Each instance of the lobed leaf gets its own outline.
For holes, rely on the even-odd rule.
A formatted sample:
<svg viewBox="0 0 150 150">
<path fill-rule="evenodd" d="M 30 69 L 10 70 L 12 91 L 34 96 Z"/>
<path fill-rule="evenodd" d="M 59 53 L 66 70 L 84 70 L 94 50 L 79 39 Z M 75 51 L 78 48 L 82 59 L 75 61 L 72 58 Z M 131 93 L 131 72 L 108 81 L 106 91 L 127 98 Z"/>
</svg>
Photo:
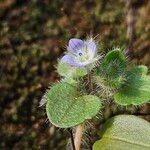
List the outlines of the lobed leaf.
<svg viewBox="0 0 150 150">
<path fill-rule="evenodd" d="M 59 83 L 55 85 L 49 90 L 48 90 L 46 95 L 45 96 L 47 100 L 46 108 L 47 116 L 51 123 L 58 127 L 64 128 L 68 128 L 79 124 L 83 122 L 87 119 L 91 119 L 93 117 L 98 113 L 101 106 L 101 104 L 100 100 L 97 96 L 89 95 L 85 95 L 83 96 L 78 92 L 76 87 L 71 85 L 67 83 Z"/>
<path fill-rule="evenodd" d="M 124 85 L 119 91 L 114 94 L 114 98 L 115 102 L 121 105 L 140 105 L 149 101 L 150 99 L 150 77 L 146 75 L 147 71 L 147 68 L 144 66 L 139 66 L 132 69 L 128 72 L 128 79 L 126 83 Z"/>
</svg>

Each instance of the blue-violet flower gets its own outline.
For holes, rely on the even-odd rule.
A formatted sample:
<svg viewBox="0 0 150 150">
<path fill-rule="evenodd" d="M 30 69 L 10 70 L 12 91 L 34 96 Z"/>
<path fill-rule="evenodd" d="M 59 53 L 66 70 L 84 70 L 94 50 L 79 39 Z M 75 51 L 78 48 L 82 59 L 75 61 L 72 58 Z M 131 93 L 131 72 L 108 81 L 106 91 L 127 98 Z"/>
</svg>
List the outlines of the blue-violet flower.
<svg viewBox="0 0 150 150">
<path fill-rule="evenodd" d="M 96 62 L 99 58 L 100 60 L 100 56 L 97 55 L 97 48 L 96 44 L 92 38 L 85 41 L 84 41 L 80 39 L 73 38 L 69 40 L 68 51 L 61 59 L 62 62 L 65 63 L 69 64 L 74 67 L 84 67 L 90 64 Z"/>
</svg>

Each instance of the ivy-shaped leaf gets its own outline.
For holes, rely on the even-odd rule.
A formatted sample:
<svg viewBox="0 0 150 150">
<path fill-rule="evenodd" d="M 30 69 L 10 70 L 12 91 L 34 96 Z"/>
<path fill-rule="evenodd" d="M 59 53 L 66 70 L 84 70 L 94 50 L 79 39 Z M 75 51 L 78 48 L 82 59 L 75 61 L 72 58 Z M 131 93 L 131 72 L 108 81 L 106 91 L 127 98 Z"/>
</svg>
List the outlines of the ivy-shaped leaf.
<svg viewBox="0 0 150 150">
<path fill-rule="evenodd" d="M 101 140 L 95 142 L 94 147 L 93 145 L 93 150 L 150 150 L 150 123 L 138 117 L 131 115 L 120 115 L 115 117 L 114 117 L 107 121 L 104 125 L 104 127 L 100 133 L 101 138 L 102 136 Z"/>
<path fill-rule="evenodd" d="M 47 101 L 46 108 L 47 116 L 51 123 L 58 127 L 65 128 L 71 127 L 79 124 L 83 122 L 87 119 L 91 119 L 93 117 L 98 113 L 101 106 L 101 104 L 100 100 L 97 96 L 89 95 L 85 95 L 83 96 L 78 92 L 76 87 L 71 85 L 67 83 L 60 83 L 56 84 L 49 90 L 47 92 L 45 96 L 45 97 Z"/>
<path fill-rule="evenodd" d="M 126 83 L 115 93 L 114 98 L 115 102 L 121 105 L 132 105 L 130 104 L 136 105 L 140 105 L 144 103 L 149 101 L 150 99 L 150 77 L 146 75 L 147 71 L 147 67 L 145 66 L 137 66 L 139 67 L 135 67 L 128 72 L 127 79 Z"/>
</svg>

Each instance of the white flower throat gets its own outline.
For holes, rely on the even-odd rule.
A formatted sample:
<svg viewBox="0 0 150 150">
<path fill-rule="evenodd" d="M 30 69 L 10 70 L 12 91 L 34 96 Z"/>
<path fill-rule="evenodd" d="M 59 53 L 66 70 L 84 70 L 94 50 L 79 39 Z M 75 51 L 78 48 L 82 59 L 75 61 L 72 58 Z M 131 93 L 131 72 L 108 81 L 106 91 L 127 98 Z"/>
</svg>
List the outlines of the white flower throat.
<svg viewBox="0 0 150 150">
<path fill-rule="evenodd" d="M 84 46 L 83 50 L 82 48 L 82 52 L 79 52 L 77 57 L 80 62 L 85 62 L 90 60 L 91 59 L 91 55 L 90 57 L 87 46 Z"/>
</svg>

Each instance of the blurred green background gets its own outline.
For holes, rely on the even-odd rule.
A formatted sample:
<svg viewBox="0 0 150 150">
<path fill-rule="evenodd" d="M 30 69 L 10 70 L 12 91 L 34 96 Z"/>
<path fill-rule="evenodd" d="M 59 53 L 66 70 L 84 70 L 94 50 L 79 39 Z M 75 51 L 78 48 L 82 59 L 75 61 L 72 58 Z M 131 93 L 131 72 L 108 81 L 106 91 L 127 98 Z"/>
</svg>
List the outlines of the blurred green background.
<svg viewBox="0 0 150 150">
<path fill-rule="evenodd" d="M 85 38 L 89 35 L 97 36 L 102 51 L 107 51 L 114 47 L 118 46 L 122 48 L 128 47 L 129 39 L 127 35 L 128 24 L 127 23 L 129 9 L 126 4 L 128 0 L 0 0 L 0 149 L 13 149 L 17 150 L 24 149 L 37 149 L 64 150 L 67 142 L 68 133 L 63 130 L 57 130 L 53 126 L 51 127 L 46 118 L 45 109 L 38 106 L 43 94 L 48 86 L 59 79 L 55 67 L 58 58 L 62 56 L 68 41 L 71 37 L 81 38 Z M 144 64 L 150 67 L 150 20 L 149 16 L 150 8 L 150 1 L 146 0 L 132 0 L 132 9 L 134 12 L 133 20 L 135 21 L 134 28 L 135 37 L 132 41 L 132 49 L 130 49 L 131 58 L 138 64 Z M 149 110 L 149 107 L 145 106 L 143 111 Z"/>
</svg>

